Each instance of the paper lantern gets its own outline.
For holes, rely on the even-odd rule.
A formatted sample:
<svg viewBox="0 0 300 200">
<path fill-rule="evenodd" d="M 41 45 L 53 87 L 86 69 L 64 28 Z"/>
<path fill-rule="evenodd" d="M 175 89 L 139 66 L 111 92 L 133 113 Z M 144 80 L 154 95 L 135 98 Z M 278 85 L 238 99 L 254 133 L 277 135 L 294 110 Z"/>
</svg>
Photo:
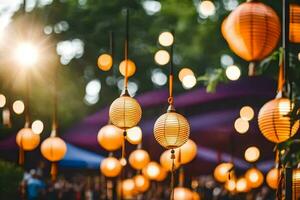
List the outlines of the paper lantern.
<svg viewBox="0 0 300 200">
<path fill-rule="evenodd" d="M 171 150 L 167 150 L 163 152 L 160 157 L 160 163 L 163 168 L 168 171 L 171 171 L 172 169 L 172 165 L 173 159 L 171 159 Z M 178 159 L 174 159 L 174 169 L 176 169 L 180 166 L 180 162 L 179 164 Z M 177 155 L 175 151 L 175 153 L 177 156 L 178 154 L 177 152 Z"/>
<path fill-rule="evenodd" d="M 107 177 L 115 177 L 119 175 L 122 169 L 122 167 L 119 160 L 113 157 L 108 157 L 101 161 L 100 169 L 101 169 L 102 174 L 103 174 Z"/>
<path fill-rule="evenodd" d="M 139 192 L 144 192 L 148 190 L 150 186 L 150 182 L 145 176 L 141 175 L 136 175 L 133 179 L 135 183 L 135 187 L 138 191 Z"/>
<path fill-rule="evenodd" d="M 126 179 L 122 181 L 121 185 L 122 189 L 121 187 L 122 193 L 124 198 L 125 196 L 125 200 L 127 198 L 131 198 L 136 194 L 135 187 L 135 181 L 132 179 Z"/>
<path fill-rule="evenodd" d="M 261 186 L 263 184 L 264 178 L 263 174 L 257 169 L 256 168 L 252 168 L 248 170 L 247 170 L 245 174 L 245 178 L 247 179 L 249 186 L 249 187 L 253 188 L 257 188 Z"/>
<path fill-rule="evenodd" d="M 109 111 L 109 115 L 111 122 L 111 123 L 120 128 L 124 129 L 128 129 L 133 127 L 137 125 L 141 119 L 142 112 L 141 108 L 139 104 L 134 98 L 130 97 L 127 91 L 125 91 L 120 97 L 113 101 L 113 102 L 110 107 Z"/>
<path fill-rule="evenodd" d="M 236 183 L 236 191 L 238 192 L 245 193 L 243 192 L 247 192 L 251 189 L 250 188 L 246 179 L 247 178 L 242 177 L 238 179 Z"/>
<path fill-rule="evenodd" d="M 229 190 L 227 191 L 231 192 L 235 191 L 236 187 L 236 180 L 233 178 L 230 179 L 226 181 L 224 186 L 226 190 Z"/>
<path fill-rule="evenodd" d="M 296 134 L 299 127 L 299 119 L 292 126 L 291 119 L 288 115 L 292 110 L 293 106 L 288 98 L 277 98 L 268 102 L 260 109 L 258 117 L 258 122 L 260 130 L 264 137 L 270 141 L 276 143 L 280 143 L 285 141 Z"/>
<path fill-rule="evenodd" d="M 16 142 L 19 147 L 26 151 L 30 151 L 33 150 L 39 145 L 40 141 L 40 135 L 33 132 L 31 128 L 22 128 L 17 134 L 16 138 Z"/>
<path fill-rule="evenodd" d="M 114 151 L 120 148 L 121 148 L 124 139 L 123 134 L 123 130 L 122 130 L 117 127 L 113 125 L 106 125 L 99 130 L 97 138 L 98 142 L 105 150 L 110 151 Z"/>
<path fill-rule="evenodd" d="M 137 170 L 140 170 L 144 168 L 150 161 L 150 157 L 147 151 L 141 149 L 137 149 L 130 154 L 129 158 L 129 162 L 132 167 Z"/>
<path fill-rule="evenodd" d="M 159 117 L 156 121 L 154 127 L 154 134 L 155 138 L 159 144 L 165 148 L 169 149 L 173 149 L 177 148 L 181 146 L 188 140 L 190 132 L 190 127 L 188 122 L 185 117 L 178 113 L 170 106 L 167 112 Z"/>
<path fill-rule="evenodd" d="M 277 45 L 281 33 L 281 29 L 280 20 L 275 11 L 270 7 L 260 2 L 256 1 L 251 1 L 240 4 L 224 21 L 222 25 L 222 33 L 225 39 L 228 43 L 232 51 L 242 58 L 247 61 L 258 61 L 263 59 L 271 53 Z"/>
<path fill-rule="evenodd" d="M 136 70 L 136 66 L 134 62 L 129 59 L 127 61 L 127 77 L 129 77 L 135 74 Z M 119 70 L 121 74 L 125 77 L 126 69 L 126 61 L 124 60 L 120 63 L 119 68 Z"/>
<path fill-rule="evenodd" d="M 192 200 L 201 200 L 199 193 L 198 193 L 194 191 L 192 193 Z"/>
<path fill-rule="evenodd" d="M 233 168 L 233 164 L 231 163 L 223 163 L 219 164 L 215 169 L 214 172 L 214 176 L 217 181 L 222 182 L 222 183 L 228 181 L 226 180 L 230 179 L 228 178 L 233 176 L 233 171 L 229 171 Z"/>
<path fill-rule="evenodd" d="M 279 177 L 280 173 L 279 169 L 275 168 L 273 168 L 267 173 L 266 177 L 266 181 L 269 187 L 273 189 L 277 189 L 278 187 Z"/>
<path fill-rule="evenodd" d="M 159 174 L 156 178 L 155 180 L 159 182 L 165 180 L 165 179 L 167 176 L 167 172 L 164 168 L 160 166 L 160 169 Z"/>
<path fill-rule="evenodd" d="M 140 144 L 142 140 L 142 131 L 140 127 L 136 126 L 134 127 L 133 127 L 127 130 L 127 134 L 126 138 L 128 142 L 134 145 Z"/>
<path fill-rule="evenodd" d="M 56 137 L 50 137 L 43 141 L 41 145 L 41 152 L 44 157 L 48 160 L 52 162 L 56 162 L 62 160 L 64 157 L 67 151 L 67 147 L 65 142 L 61 138 L 54 136 Z"/>
<path fill-rule="evenodd" d="M 181 187 L 178 187 L 174 188 L 174 200 L 193 200 L 193 195 L 191 191 L 187 188 Z"/>
<path fill-rule="evenodd" d="M 292 176 L 292 200 L 299 200 L 300 198 L 300 169 L 293 169 Z M 286 188 L 289 189 L 291 188 Z"/>
<path fill-rule="evenodd" d="M 149 162 L 145 168 L 144 167 L 142 171 L 145 176 L 151 180 L 155 180 L 159 177 L 161 168 L 159 164 L 157 162 L 151 161 L 153 162 Z"/>
<path fill-rule="evenodd" d="M 290 4 L 290 33 L 289 37 L 290 41 L 296 43 L 300 43 L 300 5 L 298 4 Z"/>
<path fill-rule="evenodd" d="M 106 54 L 101 54 L 98 59 L 98 63 L 97 61 L 98 66 L 101 70 L 106 71 L 110 70 L 113 64 L 113 60 L 111 56 L 112 55 Z"/>
<path fill-rule="evenodd" d="M 187 142 L 180 147 L 180 154 L 181 152 L 180 160 L 180 164 L 186 164 L 190 162 L 196 157 L 197 153 L 197 146 L 195 142 L 193 140 L 189 139 L 188 138 Z M 177 148 L 176 150 L 178 151 Z"/>
</svg>

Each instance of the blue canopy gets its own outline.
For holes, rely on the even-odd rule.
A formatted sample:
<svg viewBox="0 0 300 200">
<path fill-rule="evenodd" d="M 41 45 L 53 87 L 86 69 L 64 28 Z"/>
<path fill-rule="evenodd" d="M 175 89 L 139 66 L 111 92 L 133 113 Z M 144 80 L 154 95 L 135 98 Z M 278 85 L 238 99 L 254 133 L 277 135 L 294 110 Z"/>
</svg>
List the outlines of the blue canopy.
<svg viewBox="0 0 300 200">
<path fill-rule="evenodd" d="M 84 168 L 95 169 L 99 169 L 100 163 L 104 158 L 104 157 L 92 152 L 82 149 L 68 143 L 67 144 L 67 152 L 63 160 L 60 161 L 59 164 L 61 167 L 72 168 Z"/>
</svg>

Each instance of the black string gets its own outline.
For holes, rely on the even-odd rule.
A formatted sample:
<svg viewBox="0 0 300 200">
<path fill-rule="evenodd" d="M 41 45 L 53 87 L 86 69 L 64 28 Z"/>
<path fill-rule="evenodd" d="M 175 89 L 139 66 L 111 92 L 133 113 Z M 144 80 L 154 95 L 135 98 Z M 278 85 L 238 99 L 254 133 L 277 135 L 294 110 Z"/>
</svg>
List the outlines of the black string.
<svg viewBox="0 0 300 200">
<path fill-rule="evenodd" d="M 289 31 L 290 11 L 289 5 L 290 1 L 288 0 L 283 0 L 282 7 L 283 5 L 282 16 L 282 38 L 283 56 L 284 54 L 283 63 L 283 74 L 285 81 L 284 87 L 286 92 L 288 91 L 288 82 L 289 64 Z"/>
<path fill-rule="evenodd" d="M 174 40 L 173 42 L 170 49 L 170 73 L 169 71 L 170 75 L 173 75 L 174 73 L 174 65 L 173 61 L 174 63 L 173 59 L 174 55 L 173 56 L 174 52 Z M 171 31 L 171 32 L 173 36 L 173 38 L 175 38 L 174 33 L 174 31 Z"/>
<path fill-rule="evenodd" d="M 113 61 L 114 59 L 114 33 L 115 32 L 111 31 L 109 33 L 109 45 L 110 53 Z"/>
</svg>

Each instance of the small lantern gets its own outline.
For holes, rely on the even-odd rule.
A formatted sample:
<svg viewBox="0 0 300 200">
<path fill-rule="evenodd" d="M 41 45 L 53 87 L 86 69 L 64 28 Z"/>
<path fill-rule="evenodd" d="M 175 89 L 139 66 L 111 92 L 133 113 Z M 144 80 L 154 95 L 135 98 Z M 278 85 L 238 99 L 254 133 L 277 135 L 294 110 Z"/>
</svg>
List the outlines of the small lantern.
<svg viewBox="0 0 300 200">
<path fill-rule="evenodd" d="M 109 151 L 114 151 L 118 149 L 122 146 L 124 138 L 123 137 L 123 131 L 117 127 L 113 125 L 104 125 L 106 126 L 102 127 L 98 133 L 97 139 L 99 144 L 106 150 Z"/>
<path fill-rule="evenodd" d="M 137 192 L 135 187 L 135 181 L 132 179 L 126 179 L 121 182 L 121 186 L 122 196 L 126 198 L 124 199 L 128 198 L 132 199 L 132 198 L 136 193 Z"/>
<path fill-rule="evenodd" d="M 150 185 L 150 182 L 145 176 L 141 175 L 136 175 L 133 179 L 135 183 L 135 186 L 139 193 L 140 192 L 145 192 L 149 189 Z"/>
<path fill-rule="evenodd" d="M 236 188 L 236 180 L 234 178 L 230 178 L 232 179 L 226 181 L 224 186 L 226 190 L 227 189 L 229 192 L 234 192 Z"/>
<path fill-rule="evenodd" d="M 136 70 L 136 66 L 134 62 L 129 59 L 127 61 L 127 77 L 130 77 L 135 74 Z M 124 60 L 120 63 L 119 68 L 119 70 L 122 75 L 125 76 L 126 72 L 126 60 Z"/>
<path fill-rule="evenodd" d="M 107 177 L 115 177 L 119 175 L 122 169 L 122 167 L 119 160 L 113 157 L 109 157 L 102 160 L 100 167 L 102 173 Z"/>
<path fill-rule="evenodd" d="M 238 192 L 245 193 L 243 192 L 247 192 L 251 189 L 250 188 L 246 179 L 247 178 L 242 177 L 238 179 L 236 183 L 236 191 Z"/>
<path fill-rule="evenodd" d="M 113 64 L 113 60 L 111 55 L 107 54 L 101 54 L 98 59 L 97 63 L 99 68 L 104 71 L 106 71 L 110 70 Z"/>
<path fill-rule="evenodd" d="M 172 169 L 172 165 L 173 159 L 171 157 L 171 150 L 167 150 L 163 152 L 160 157 L 160 163 L 163 168 L 167 171 L 171 171 Z M 174 169 L 176 169 L 180 166 L 180 162 L 179 164 L 178 159 L 175 159 L 174 162 Z M 175 153 L 176 155 L 176 152 Z"/>
<path fill-rule="evenodd" d="M 127 134 L 126 138 L 128 142 L 134 145 L 140 144 L 142 141 L 142 131 L 140 127 L 138 126 L 134 126 L 136 127 L 133 127 L 127 130 Z"/>
<path fill-rule="evenodd" d="M 155 180 L 159 182 L 165 180 L 165 179 L 167 176 L 167 172 L 164 168 L 160 166 L 160 169 L 159 174 L 156 178 Z"/>
<path fill-rule="evenodd" d="M 222 183 L 227 181 L 229 178 L 233 176 L 233 170 L 232 172 L 233 164 L 231 163 L 223 163 L 219 164 L 215 169 L 214 172 L 214 176 L 216 180 Z"/>
<path fill-rule="evenodd" d="M 199 193 L 195 191 L 193 191 L 192 194 L 192 200 L 201 200 Z"/>
<path fill-rule="evenodd" d="M 140 170 L 144 168 L 150 161 L 150 157 L 147 151 L 141 149 L 137 149 L 130 154 L 129 158 L 129 162 L 132 167 L 137 170 Z"/>
<path fill-rule="evenodd" d="M 245 178 L 246 178 L 248 182 L 250 187 L 253 188 L 257 188 L 261 186 L 263 184 L 264 178 L 263 174 L 257 169 L 256 168 L 252 168 L 248 170 L 247 171 L 245 174 Z"/>
<path fill-rule="evenodd" d="M 277 189 L 278 187 L 280 172 L 278 168 L 273 168 L 267 173 L 266 177 L 266 181 L 269 187 L 273 189 Z"/>
<path fill-rule="evenodd" d="M 196 157 L 197 153 L 197 146 L 195 142 L 193 140 L 189 139 L 188 138 L 187 142 L 180 147 L 180 159 L 180 164 L 186 164 L 190 162 Z M 175 149 L 178 151 L 179 151 L 179 150 Z"/>
<path fill-rule="evenodd" d="M 40 141 L 40 135 L 33 132 L 31 128 L 22 128 L 17 134 L 16 138 L 16 142 L 20 148 L 21 148 L 26 151 L 30 151 L 33 150 L 39 145 Z"/>
<path fill-rule="evenodd" d="M 146 167 L 142 169 L 143 174 L 151 180 L 155 180 L 159 177 L 161 169 L 160 165 L 156 162 L 152 161 L 153 162 L 149 162 Z"/>
<path fill-rule="evenodd" d="M 192 190 L 187 189 L 189 188 L 180 187 L 176 187 L 175 189 L 174 187 L 174 198 L 172 199 L 177 200 L 193 200 L 193 195 L 191 191 Z"/>
<path fill-rule="evenodd" d="M 268 102 L 260 109 L 258 117 L 258 122 L 260 130 L 265 137 L 270 141 L 276 143 L 280 143 L 285 141 L 296 134 L 299 127 L 299 119 L 292 125 L 291 119 L 289 115 L 293 108 L 293 104 L 291 102 L 288 98 L 277 98 Z"/>
</svg>

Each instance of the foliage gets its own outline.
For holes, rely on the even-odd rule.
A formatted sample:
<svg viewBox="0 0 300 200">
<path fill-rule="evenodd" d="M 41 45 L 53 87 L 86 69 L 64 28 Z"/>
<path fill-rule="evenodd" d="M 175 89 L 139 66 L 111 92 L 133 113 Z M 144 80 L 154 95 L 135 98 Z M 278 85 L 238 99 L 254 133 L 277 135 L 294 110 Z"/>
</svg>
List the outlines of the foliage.
<svg viewBox="0 0 300 200">
<path fill-rule="evenodd" d="M 0 199 L 6 199 L 8 198 L 13 200 L 14 199 L 19 199 L 18 192 L 18 187 L 22 179 L 23 175 L 23 170 L 15 165 L 11 163 L 5 161 L 1 161 L 0 159 L 0 172 L 1 170 L 0 177 Z"/>
</svg>

